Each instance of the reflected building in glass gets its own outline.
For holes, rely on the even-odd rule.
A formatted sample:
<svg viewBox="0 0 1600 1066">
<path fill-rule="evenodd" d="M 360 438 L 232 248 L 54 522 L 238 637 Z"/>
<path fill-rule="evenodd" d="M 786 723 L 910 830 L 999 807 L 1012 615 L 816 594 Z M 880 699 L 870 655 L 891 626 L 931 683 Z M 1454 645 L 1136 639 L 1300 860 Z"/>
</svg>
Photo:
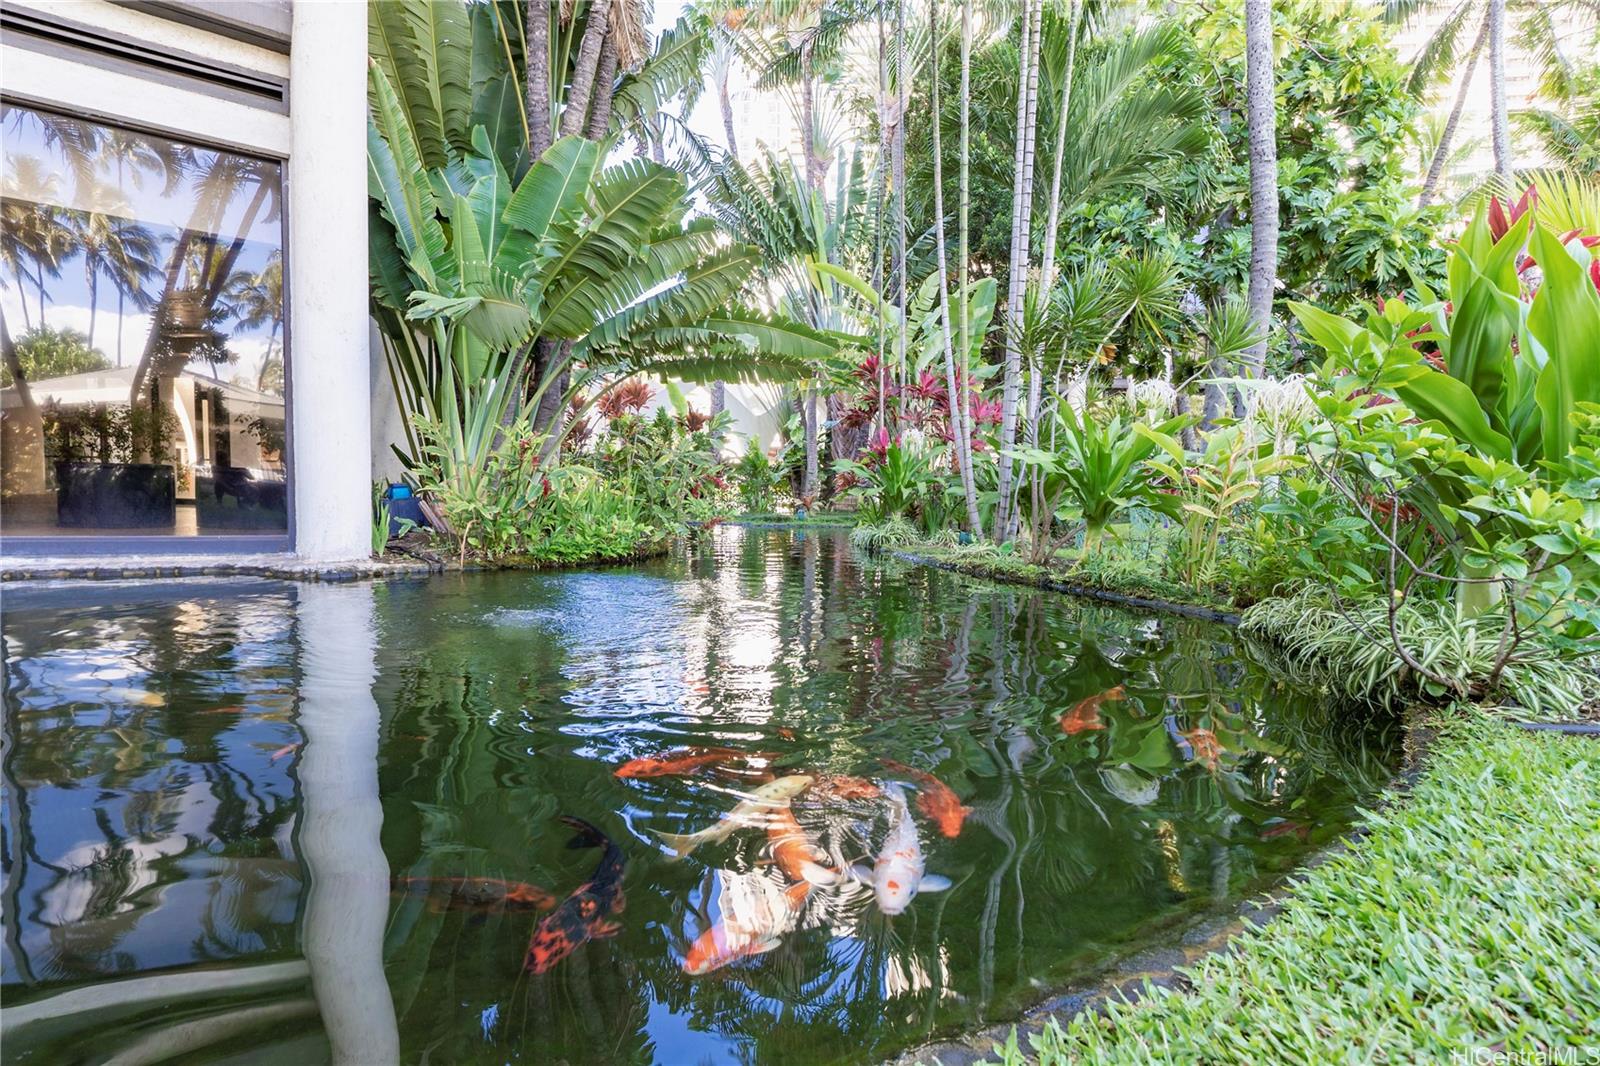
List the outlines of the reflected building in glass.
<svg viewBox="0 0 1600 1066">
<path fill-rule="evenodd" d="M 3 174 L 4 254 L 0 264 L 0 308 L 6 331 L 0 445 L 1 531 L 8 535 L 287 533 L 288 503 L 282 166 L 278 163 L 28 107 L 6 105 L 0 115 L 7 150 Z"/>
</svg>

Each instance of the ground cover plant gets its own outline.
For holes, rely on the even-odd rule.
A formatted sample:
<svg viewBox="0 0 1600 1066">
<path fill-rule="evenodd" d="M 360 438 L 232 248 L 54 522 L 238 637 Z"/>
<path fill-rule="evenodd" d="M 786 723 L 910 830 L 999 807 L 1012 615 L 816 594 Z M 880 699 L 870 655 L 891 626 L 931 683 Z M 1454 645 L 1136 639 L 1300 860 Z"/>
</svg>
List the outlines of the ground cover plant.
<svg viewBox="0 0 1600 1066">
<path fill-rule="evenodd" d="M 1367 832 L 1346 851 L 1303 876 L 1279 916 L 1264 928 L 1242 933 L 1229 953 L 1210 956 L 1187 971 L 1183 989 L 1151 988 L 1136 1005 L 1118 1002 L 1047 1029 L 1026 1048 L 1014 1041 L 997 1060 L 1004 1063 L 1228 1061 L 1444 1061 L 1474 1050 L 1535 1056 L 1581 1055 L 1600 1042 L 1600 916 L 1591 873 L 1600 861 L 1600 766 L 1591 740 L 1532 734 L 1472 716 L 1446 723 L 1429 752 L 1428 768 L 1404 798 L 1366 815 Z"/>
</svg>

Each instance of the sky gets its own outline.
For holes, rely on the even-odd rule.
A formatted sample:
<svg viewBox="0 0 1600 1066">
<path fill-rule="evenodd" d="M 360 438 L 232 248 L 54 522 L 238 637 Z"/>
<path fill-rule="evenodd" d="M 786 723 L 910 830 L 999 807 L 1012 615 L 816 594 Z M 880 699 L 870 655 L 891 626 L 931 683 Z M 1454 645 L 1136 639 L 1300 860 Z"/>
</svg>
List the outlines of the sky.
<svg viewBox="0 0 1600 1066">
<path fill-rule="evenodd" d="M 46 124 L 31 110 L 13 106 L 0 126 L 0 192 L 8 202 L 39 203 L 75 210 L 91 209 L 147 227 L 161 244 L 156 261 L 163 267 L 182 228 L 192 221 L 198 181 L 193 173 L 185 175 L 169 192 L 159 168 L 124 167 L 123 180 L 117 180 L 114 164 L 103 164 L 93 180 L 77 180 L 62 150 L 46 137 Z M 136 364 L 148 337 L 152 317 L 126 301 L 119 320 L 116 288 L 101 275 L 94 311 L 94 346 L 117 366 L 119 337 L 123 364 Z M 50 326 L 90 333 L 90 290 L 81 252 L 63 261 L 59 278 L 45 278 L 44 321 Z M 0 308 L 14 340 L 39 319 L 38 288 L 6 266 L 0 269 Z M 233 324 L 228 348 L 238 357 L 232 366 L 218 367 L 219 376 L 253 385 L 268 348 L 270 325 L 246 329 Z M 269 208 L 258 211 L 237 260 L 235 271 L 259 272 L 281 244 L 281 222 Z M 240 230 L 257 183 L 246 179 L 223 211 L 221 224 L 213 227 L 230 239 Z M 30 159 L 39 163 L 49 188 L 22 182 Z M 220 153 L 207 150 L 194 153 L 195 171 L 207 172 Z M 163 279 L 158 275 L 145 282 L 145 292 L 158 294 Z M 163 138 L 129 135 L 144 146 L 155 146 Z"/>
</svg>

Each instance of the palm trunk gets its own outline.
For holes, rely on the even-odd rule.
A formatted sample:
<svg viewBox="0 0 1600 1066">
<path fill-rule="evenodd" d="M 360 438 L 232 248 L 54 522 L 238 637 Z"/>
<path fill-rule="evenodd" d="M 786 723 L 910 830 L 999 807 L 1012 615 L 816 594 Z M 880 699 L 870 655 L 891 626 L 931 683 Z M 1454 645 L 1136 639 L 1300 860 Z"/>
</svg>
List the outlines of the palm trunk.
<svg viewBox="0 0 1600 1066">
<path fill-rule="evenodd" d="M 1064 159 L 1075 64 L 1075 57 L 1082 8 L 1080 0 L 1072 0 L 1069 18 L 1069 40 L 1062 92 L 1058 112 L 1058 123 L 1047 225 L 1042 255 L 1041 278 L 1046 292 L 1053 286 L 1061 200 L 1061 180 Z"/>
<path fill-rule="evenodd" d="M 819 478 L 818 444 L 819 434 L 817 403 L 817 392 L 815 387 L 808 387 L 804 395 L 802 416 L 804 425 L 805 447 L 805 466 L 801 496 L 815 499 L 818 494 Z"/>
<path fill-rule="evenodd" d="M 908 271 L 905 138 L 906 129 L 908 69 L 904 20 L 904 0 L 896 0 L 896 116 L 892 155 L 892 176 L 896 206 L 897 244 L 897 301 L 901 325 L 897 342 L 897 367 L 898 381 L 903 390 L 909 379 L 907 360 L 907 337 L 910 326 L 908 319 Z"/>
<path fill-rule="evenodd" d="M 560 132 L 563 136 L 579 134 L 584 130 L 608 25 L 609 10 L 612 0 L 592 0 L 587 13 L 584 32 L 582 37 L 560 126 Z"/>
<path fill-rule="evenodd" d="M 717 79 L 718 102 L 725 134 L 728 153 L 736 160 L 738 157 L 734 120 L 728 88 L 728 77 L 725 70 Z"/>
<path fill-rule="evenodd" d="M 1013 462 L 1009 453 L 1015 444 L 1022 387 L 1022 356 L 1020 330 L 1023 319 L 1030 253 L 1031 193 L 1033 181 L 1033 136 L 1037 110 L 1038 56 L 1038 33 L 1042 0 L 1025 0 L 1019 54 L 1019 94 L 1017 115 L 1011 247 L 1008 277 L 1007 338 L 1002 397 L 1002 419 L 999 447 L 999 503 L 994 532 L 997 542 L 1008 540 L 1015 521 L 1012 503 Z"/>
<path fill-rule="evenodd" d="M 1248 300 L 1249 313 L 1260 339 L 1243 355 L 1246 373 L 1259 377 L 1263 373 L 1270 329 L 1276 273 L 1279 219 L 1278 212 L 1275 94 L 1271 0 L 1246 0 L 1247 105 L 1251 196 L 1252 238 Z"/>
<path fill-rule="evenodd" d="M 608 132 L 613 100 L 618 62 L 613 40 L 607 36 L 596 75 L 591 113 L 585 135 L 588 140 L 601 141 Z"/>
<path fill-rule="evenodd" d="M 959 326 L 960 355 L 962 374 L 958 383 L 960 420 L 966 434 L 962 442 L 971 486 L 967 491 L 968 515 L 974 537 L 983 534 L 981 515 L 977 509 L 975 494 L 975 471 L 972 465 L 972 428 L 971 405 L 972 381 L 970 359 L 971 339 L 969 276 L 970 154 L 970 83 L 972 32 L 970 3 L 962 2 L 961 7 L 958 212 Z M 952 396 L 953 409 L 957 403 L 956 397 Z"/>
<path fill-rule="evenodd" d="M 1418 201 L 1419 209 L 1427 206 L 1432 198 L 1447 161 L 1451 144 L 1463 112 L 1478 59 L 1490 27 L 1490 19 L 1486 14 L 1466 60 L 1462 80 L 1431 160 Z"/>
<path fill-rule="evenodd" d="M 804 169 L 808 186 L 813 189 L 821 189 L 823 177 L 821 163 L 816 151 L 813 72 L 812 61 L 809 45 L 805 45 L 801 83 L 801 132 Z"/>
<path fill-rule="evenodd" d="M 527 3 L 526 28 L 526 109 L 531 162 L 537 161 L 552 143 L 552 137 L 549 46 L 550 42 L 550 21 L 554 0 L 531 0 Z"/>
<path fill-rule="evenodd" d="M 1505 0 L 1489 0 L 1486 15 L 1489 25 L 1492 137 L 1496 172 L 1504 179 L 1509 180 L 1513 171 L 1512 152 L 1509 136 L 1505 76 Z"/>
<path fill-rule="evenodd" d="M 94 346 L 93 342 L 96 328 L 97 310 L 98 268 L 94 260 L 90 259 L 85 266 L 88 273 L 87 284 L 90 301 L 90 313 L 87 334 L 87 346 L 92 351 Z"/>
<path fill-rule="evenodd" d="M 808 44 L 802 56 L 801 85 L 802 150 L 807 185 L 812 191 L 821 190 L 823 178 L 821 162 L 816 153 L 814 112 L 812 55 Z M 807 387 L 803 401 L 805 472 L 802 488 L 802 495 L 815 497 L 818 493 L 819 469 L 818 453 L 819 429 L 817 422 L 817 393 L 815 387 Z"/>
<path fill-rule="evenodd" d="M 967 508 L 968 529 L 976 536 L 980 534 L 975 487 L 971 466 L 969 432 L 958 397 L 958 381 L 952 343 L 949 286 L 949 274 L 943 193 L 939 51 L 940 35 L 938 0 L 930 0 L 930 52 L 934 213 L 943 355 L 954 457 Z"/>
</svg>

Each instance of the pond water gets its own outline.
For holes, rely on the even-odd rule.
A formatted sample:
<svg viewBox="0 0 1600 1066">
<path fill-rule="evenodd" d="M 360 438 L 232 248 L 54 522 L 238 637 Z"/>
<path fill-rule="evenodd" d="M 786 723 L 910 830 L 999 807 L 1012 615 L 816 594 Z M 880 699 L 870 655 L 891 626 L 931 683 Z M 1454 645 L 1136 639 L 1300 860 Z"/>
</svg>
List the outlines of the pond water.
<svg viewBox="0 0 1600 1066">
<path fill-rule="evenodd" d="M 931 1036 L 1006 1018 L 1119 951 L 1177 936 L 1173 920 L 1253 891 L 1346 826 L 1392 763 L 1387 735 L 1354 725 L 1285 682 L 1227 627 L 1113 609 L 854 554 L 842 533 L 721 529 L 704 543 L 634 568 L 478 575 L 334 586 L 228 581 L 11 587 L 5 591 L 3 1038 L 6 1062 L 251 1062 L 848 1063 L 876 1061 Z"/>
</svg>

